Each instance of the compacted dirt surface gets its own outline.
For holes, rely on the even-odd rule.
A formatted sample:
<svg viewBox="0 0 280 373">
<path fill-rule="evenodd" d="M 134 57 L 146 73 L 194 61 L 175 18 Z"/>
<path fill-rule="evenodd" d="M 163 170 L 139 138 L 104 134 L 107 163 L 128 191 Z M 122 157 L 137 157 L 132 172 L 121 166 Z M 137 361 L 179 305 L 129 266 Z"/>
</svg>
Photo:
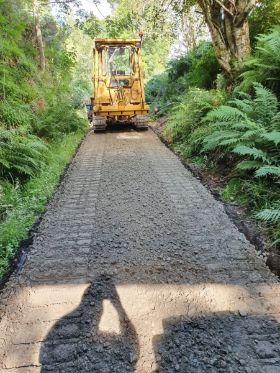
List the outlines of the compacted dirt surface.
<svg viewBox="0 0 280 373">
<path fill-rule="evenodd" d="M 12 275 L 0 295 L 0 372 L 70 372 L 117 373 L 136 372 L 140 373 L 244 372 L 280 372 L 280 289 L 278 281 L 256 254 L 255 250 L 229 219 L 222 206 L 159 140 L 153 132 L 136 132 L 131 130 L 122 132 L 108 132 L 104 134 L 89 134 L 81 146 L 42 221 L 23 268 Z"/>
</svg>

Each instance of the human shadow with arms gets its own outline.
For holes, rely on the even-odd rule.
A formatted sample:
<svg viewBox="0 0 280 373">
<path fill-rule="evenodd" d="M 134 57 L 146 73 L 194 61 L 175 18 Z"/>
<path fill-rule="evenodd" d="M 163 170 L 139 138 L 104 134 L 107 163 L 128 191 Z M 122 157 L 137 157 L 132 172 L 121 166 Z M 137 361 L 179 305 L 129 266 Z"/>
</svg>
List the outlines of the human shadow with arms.
<svg viewBox="0 0 280 373">
<path fill-rule="evenodd" d="M 164 320 L 164 335 L 154 336 L 153 343 L 158 367 L 156 373 L 226 373 L 273 373 L 280 372 L 280 324 L 272 318 L 261 316 L 241 316 L 223 312 L 192 319 L 177 318 Z"/>
<path fill-rule="evenodd" d="M 137 335 L 133 326 L 129 320 L 122 305 L 114 284 L 112 278 L 106 275 L 100 275 L 86 290 L 80 304 L 74 311 L 57 322 L 49 333 L 45 341 L 40 353 L 41 372 L 72 373 L 76 372 L 106 373 L 120 372 L 125 373 L 133 372 L 139 355 L 138 346 Z"/>
</svg>

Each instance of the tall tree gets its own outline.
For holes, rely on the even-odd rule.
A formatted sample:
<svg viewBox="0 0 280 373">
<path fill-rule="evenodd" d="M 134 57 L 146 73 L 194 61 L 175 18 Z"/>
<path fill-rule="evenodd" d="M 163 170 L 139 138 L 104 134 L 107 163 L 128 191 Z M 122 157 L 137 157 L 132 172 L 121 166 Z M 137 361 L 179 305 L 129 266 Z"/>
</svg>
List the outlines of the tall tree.
<svg viewBox="0 0 280 373">
<path fill-rule="evenodd" d="M 197 12 L 201 12 L 209 29 L 216 55 L 220 65 L 227 76 L 229 81 L 233 81 L 237 74 L 238 70 L 238 64 L 243 61 L 250 52 L 249 24 L 248 19 L 258 0 L 170 0 L 174 10 L 179 17 L 183 17 L 193 5 L 197 7 Z M 162 0 L 169 3 L 169 0 Z M 147 2 L 152 0 L 143 0 Z"/>
<path fill-rule="evenodd" d="M 41 28 L 40 21 L 40 8 L 38 0 L 32 0 L 33 11 L 34 23 L 36 39 L 37 44 L 39 52 L 40 67 L 42 72 L 44 72 L 45 71 L 46 63 L 45 55 L 44 46 Z"/>
<path fill-rule="evenodd" d="M 208 40 L 210 37 L 208 28 L 206 24 L 203 16 L 201 12 L 197 12 L 196 6 L 192 6 L 188 11 L 183 13 L 179 20 L 177 28 L 178 40 L 178 45 L 181 50 L 182 48 L 184 53 L 186 51 L 190 51 L 198 45 L 200 41 L 204 40 Z"/>
<path fill-rule="evenodd" d="M 37 46 L 39 51 L 39 60 L 41 71 L 44 72 L 46 67 L 46 60 L 45 53 L 44 44 L 41 26 L 41 22 L 40 11 L 42 6 L 58 6 L 61 11 L 66 13 L 70 11 L 72 6 L 80 7 L 81 3 L 80 0 L 32 0 L 32 6 L 34 22 L 35 33 Z M 94 3 L 99 0 L 92 0 L 92 3 Z"/>
<path fill-rule="evenodd" d="M 197 4 L 200 6 L 210 31 L 217 58 L 222 68 L 227 74 L 229 78 L 234 79 L 236 72 L 236 64 L 241 63 L 250 52 L 250 43 L 248 18 L 255 5 L 256 0 L 197 0 Z"/>
<path fill-rule="evenodd" d="M 161 31 L 162 25 L 172 22 L 174 13 L 179 17 L 184 17 L 189 12 L 191 7 L 197 5 L 197 11 L 202 13 L 209 29 L 217 58 L 222 68 L 227 75 L 230 81 L 234 80 L 238 71 L 238 64 L 244 60 L 250 52 L 249 22 L 248 21 L 249 16 L 255 7 L 261 0 L 162 0 L 159 2 L 156 0 L 136 0 L 133 4 L 139 4 L 136 14 L 142 14 L 144 18 L 153 29 L 153 33 L 156 29 Z M 191 30 L 185 31 L 191 33 Z"/>
</svg>

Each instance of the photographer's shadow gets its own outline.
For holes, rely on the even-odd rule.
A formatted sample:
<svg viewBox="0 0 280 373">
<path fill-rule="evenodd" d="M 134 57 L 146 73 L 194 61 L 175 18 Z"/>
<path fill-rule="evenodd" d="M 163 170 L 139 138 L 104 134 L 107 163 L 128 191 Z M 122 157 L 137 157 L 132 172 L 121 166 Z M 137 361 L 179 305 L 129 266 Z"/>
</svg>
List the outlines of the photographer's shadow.
<svg viewBox="0 0 280 373">
<path fill-rule="evenodd" d="M 139 355 L 139 351 L 137 335 L 133 326 L 129 320 L 122 305 L 114 284 L 111 277 L 105 275 L 101 275 L 88 287 L 84 294 L 81 302 L 78 308 L 57 322 L 49 333 L 45 341 L 40 353 L 41 372 L 84 372 L 105 373 L 120 372 L 124 373 L 133 372 Z M 107 312 L 108 308 L 112 312 Z"/>
</svg>

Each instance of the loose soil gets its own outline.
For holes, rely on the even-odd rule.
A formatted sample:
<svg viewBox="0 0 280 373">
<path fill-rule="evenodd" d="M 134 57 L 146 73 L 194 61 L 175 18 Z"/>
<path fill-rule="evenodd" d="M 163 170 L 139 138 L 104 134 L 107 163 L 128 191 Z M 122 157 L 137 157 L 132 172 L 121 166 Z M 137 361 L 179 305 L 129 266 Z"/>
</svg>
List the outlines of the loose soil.
<svg viewBox="0 0 280 373">
<path fill-rule="evenodd" d="M 11 276 L 0 295 L 0 372 L 82 372 L 115 373 L 136 372 L 140 373 L 163 372 L 278 372 L 280 368 L 280 287 L 277 277 L 270 272 L 263 259 L 257 256 L 255 249 L 229 218 L 224 207 L 156 136 L 152 131 L 143 132 L 125 131 L 89 134 L 81 146 L 45 215 L 42 220 L 21 270 Z"/>
<path fill-rule="evenodd" d="M 257 224 L 250 215 L 250 211 L 234 202 L 227 202 L 223 200 L 222 195 L 223 188 L 226 186 L 227 181 L 227 177 L 217 173 L 213 173 L 206 169 L 201 167 L 197 164 L 193 163 L 191 159 L 187 159 L 179 154 L 176 154 L 186 168 L 211 192 L 215 199 L 223 203 L 225 210 L 230 218 L 241 232 L 245 235 L 249 242 L 255 246 L 258 255 L 265 259 L 267 265 L 273 273 L 280 278 L 280 258 L 279 251 L 272 243 L 265 228 L 264 224 Z M 164 144 L 172 151 L 173 151 L 172 147 L 166 140 L 163 134 L 163 130 L 167 122 L 167 117 L 163 117 L 152 124 L 151 128 L 159 137 Z"/>
</svg>

